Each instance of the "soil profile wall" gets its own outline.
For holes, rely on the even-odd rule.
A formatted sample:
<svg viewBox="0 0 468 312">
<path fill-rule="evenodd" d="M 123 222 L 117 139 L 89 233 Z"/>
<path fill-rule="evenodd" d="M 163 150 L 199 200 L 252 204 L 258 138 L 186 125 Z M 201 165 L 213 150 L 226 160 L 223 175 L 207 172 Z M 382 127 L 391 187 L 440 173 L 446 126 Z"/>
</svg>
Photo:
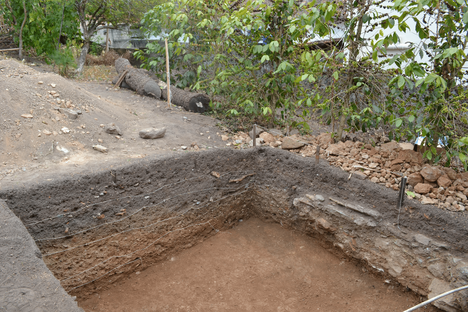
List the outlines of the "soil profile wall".
<svg viewBox="0 0 468 312">
<path fill-rule="evenodd" d="M 45 262 L 71 294 L 84 296 L 136 270 L 140 270 L 175 253 L 236 224 L 240 220 L 255 216 L 305 233 L 317 239 L 337 252 L 356 260 L 369 269 L 424 296 L 437 294 L 449 289 L 468 284 L 467 233 L 467 215 L 443 210 L 408 199 L 401 212 L 399 226 L 397 225 L 396 192 L 367 181 L 359 180 L 323 162 L 317 165 L 310 160 L 285 151 L 258 148 L 242 151 L 220 150 L 156 159 L 146 159 L 128 166 L 103 169 L 57 180 L 44 177 L 30 185 L 0 190 L 0 198 L 6 199 L 9 206 L 23 222 L 41 249 Z M 438 302 L 438 306 L 447 311 L 468 311 L 466 296 L 459 294 Z"/>
</svg>

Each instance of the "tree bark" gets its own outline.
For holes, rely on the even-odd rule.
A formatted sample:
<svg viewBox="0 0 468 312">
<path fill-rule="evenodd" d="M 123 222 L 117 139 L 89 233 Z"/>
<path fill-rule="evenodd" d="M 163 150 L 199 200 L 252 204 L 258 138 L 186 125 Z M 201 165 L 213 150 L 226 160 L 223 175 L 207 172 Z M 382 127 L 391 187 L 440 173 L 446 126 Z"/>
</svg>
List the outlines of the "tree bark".
<svg viewBox="0 0 468 312">
<path fill-rule="evenodd" d="M 185 110 L 199 113 L 203 113 L 208 110 L 209 110 L 209 106 L 210 100 L 206 95 L 187 91 L 171 86 L 170 88 L 171 98 L 172 96 L 171 102 L 172 104 L 183 107 Z M 167 101 L 167 88 L 162 90 L 162 98 Z"/>
<path fill-rule="evenodd" d="M 19 58 L 22 59 L 23 57 L 23 36 L 23 29 L 26 22 L 28 13 L 26 7 L 26 2 L 23 0 L 24 18 L 21 27 L 19 37 Z"/>
<path fill-rule="evenodd" d="M 78 66 L 76 72 L 81 73 L 83 69 L 90 46 L 90 38 L 85 38 L 79 59 L 78 60 Z"/>
<path fill-rule="evenodd" d="M 161 97 L 161 90 L 159 86 L 155 80 L 154 80 L 142 70 L 132 67 L 127 59 L 123 58 L 116 59 L 115 65 L 118 75 L 122 74 L 126 69 L 128 72 L 125 77 L 125 82 L 134 90 L 138 93 L 142 95 L 150 95 L 158 99 L 162 98 Z"/>
</svg>

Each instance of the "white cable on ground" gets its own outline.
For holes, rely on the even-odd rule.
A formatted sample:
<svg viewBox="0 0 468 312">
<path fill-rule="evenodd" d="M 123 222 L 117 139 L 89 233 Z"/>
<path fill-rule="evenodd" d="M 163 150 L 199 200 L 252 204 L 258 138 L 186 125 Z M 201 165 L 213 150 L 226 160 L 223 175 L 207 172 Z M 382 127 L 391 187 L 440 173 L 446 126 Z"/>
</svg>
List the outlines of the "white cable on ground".
<svg viewBox="0 0 468 312">
<path fill-rule="evenodd" d="M 439 295 L 435 297 L 421 303 L 416 306 L 413 307 L 404 311 L 405 312 L 410 312 L 422 307 L 428 304 L 441 298 L 456 292 L 466 289 L 468 289 L 468 285 L 467 285 L 456 289 L 454 289 Z"/>
</svg>

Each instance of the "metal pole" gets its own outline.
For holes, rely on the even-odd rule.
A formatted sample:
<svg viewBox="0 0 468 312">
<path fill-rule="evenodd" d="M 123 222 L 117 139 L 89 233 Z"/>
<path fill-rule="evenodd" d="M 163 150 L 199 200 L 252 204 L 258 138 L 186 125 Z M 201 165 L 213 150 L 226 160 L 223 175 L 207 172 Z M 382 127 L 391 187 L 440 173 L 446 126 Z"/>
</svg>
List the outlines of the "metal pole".
<svg viewBox="0 0 468 312">
<path fill-rule="evenodd" d="M 399 196 L 397 206 L 399 210 L 398 215 L 397 224 L 399 228 L 400 222 L 400 218 L 401 208 L 403 204 L 405 197 L 405 190 L 407 179 L 407 178 L 405 175 L 401 180 Z"/>
<path fill-rule="evenodd" d="M 168 107 L 171 108 L 171 100 L 170 81 L 170 72 L 169 59 L 168 46 L 168 42 L 166 37 L 165 41 L 166 57 L 166 65 L 167 83 L 167 97 Z"/>
<path fill-rule="evenodd" d="M 253 127 L 253 134 L 252 132 L 253 136 L 253 147 L 256 147 L 256 124 L 254 124 Z"/>
<path fill-rule="evenodd" d="M 317 146 L 316 151 L 316 159 L 315 163 L 316 165 L 319 164 L 320 150 L 320 146 Z"/>
</svg>

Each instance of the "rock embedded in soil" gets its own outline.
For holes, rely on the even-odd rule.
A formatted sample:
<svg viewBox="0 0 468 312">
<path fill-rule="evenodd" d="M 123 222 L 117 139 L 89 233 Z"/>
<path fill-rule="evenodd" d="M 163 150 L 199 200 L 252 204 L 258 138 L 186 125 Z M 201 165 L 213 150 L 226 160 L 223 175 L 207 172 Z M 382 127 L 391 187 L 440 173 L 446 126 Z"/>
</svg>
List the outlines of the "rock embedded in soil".
<svg viewBox="0 0 468 312">
<path fill-rule="evenodd" d="M 303 147 L 305 144 L 289 137 L 287 137 L 283 140 L 282 145 L 282 149 L 290 150 L 291 149 L 297 149 Z"/>
<path fill-rule="evenodd" d="M 108 151 L 109 150 L 105 147 L 101 145 L 93 145 L 93 149 L 97 150 L 98 151 L 103 153 L 107 153 Z"/>
<path fill-rule="evenodd" d="M 77 119 L 78 117 L 78 113 L 75 111 L 71 109 L 63 108 L 58 108 L 59 112 L 64 114 L 70 119 Z"/>
<path fill-rule="evenodd" d="M 112 123 L 104 126 L 104 131 L 109 134 L 123 135 L 121 134 L 123 134 L 119 127 L 117 126 L 113 123 Z"/>
<path fill-rule="evenodd" d="M 431 192 L 433 187 L 431 185 L 423 183 L 419 183 L 414 187 L 414 191 L 417 193 L 422 194 L 426 194 Z"/>
<path fill-rule="evenodd" d="M 164 137 L 164 136 L 166 132 L 166 128 L 157 129 L 155 128 L 148 128 L 140 130 L 139 135 L 142 139 L 158 139 Z"/>
</svg>

